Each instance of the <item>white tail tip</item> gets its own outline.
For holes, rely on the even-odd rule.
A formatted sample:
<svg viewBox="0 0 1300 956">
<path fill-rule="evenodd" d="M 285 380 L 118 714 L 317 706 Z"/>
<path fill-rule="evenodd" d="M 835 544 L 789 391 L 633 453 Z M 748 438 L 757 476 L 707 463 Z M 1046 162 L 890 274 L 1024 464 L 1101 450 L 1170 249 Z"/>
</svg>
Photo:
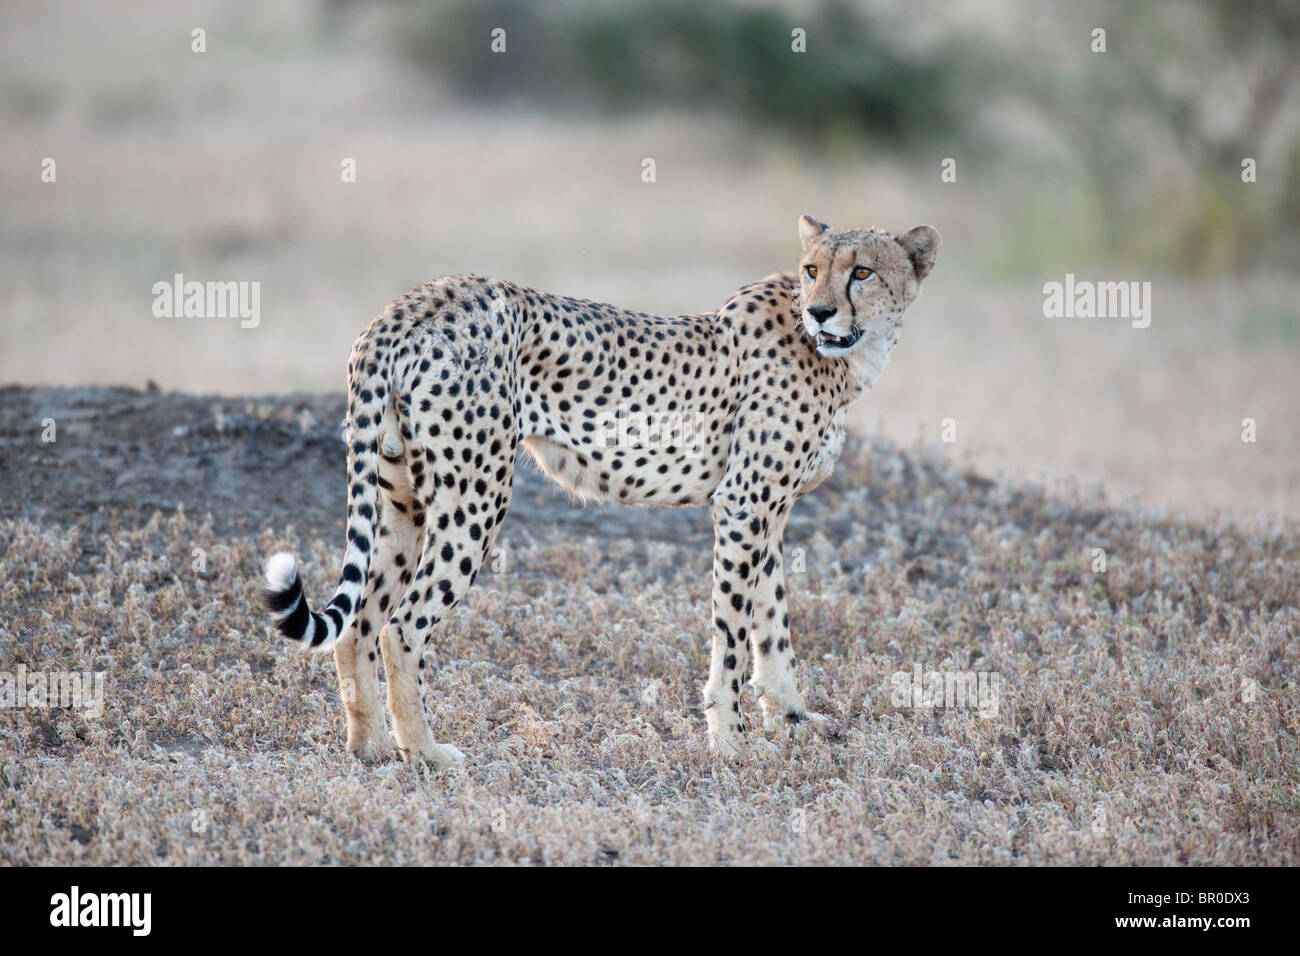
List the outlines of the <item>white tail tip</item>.
<svg viewBox="0 0 1300 956">
<path fill-rule="evenodd" d="M 265 563 L 265 576 L 270 589 L 277 592 L 287 590 L 297 577 L 296 561 L 292 554 L 285 552 L 273 554 Z"/>
</svg>

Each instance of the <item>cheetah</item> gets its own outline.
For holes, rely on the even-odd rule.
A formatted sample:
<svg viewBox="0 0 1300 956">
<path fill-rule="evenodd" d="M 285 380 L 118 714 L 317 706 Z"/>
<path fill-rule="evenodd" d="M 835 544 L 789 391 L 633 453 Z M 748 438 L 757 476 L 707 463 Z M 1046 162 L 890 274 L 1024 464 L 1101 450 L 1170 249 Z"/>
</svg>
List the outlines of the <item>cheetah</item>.
<svg viewBox="0 0 1300 956">
<path fill-rule="evenodd" d="M 710 506 L 714 527 L 711 660 L 702 700 L 709 750 L 729 757 L 743 753 L 747 731 L 740 704 L 747 673 L 766 731 L 780 733 L 793 723 L 824 730 L 826 720 L 809 712 L 796 685 L 782 558 L 783 531 L 793 502 L 828 478 L 844 444 L 846 408 L 884 373 L 905 314 L 935 263 L 942 238 L 925 224 L 898 235 L 875 228 L 835 230 L 805 214 L 797 224 L 802 248 L 797 273 L 775 274 L 740 289 L 714 312 L 666 318 L 538 291 L 493 278 L 453 275 L 421 285 L 391 303 L 354 342 L 348 366 L 347 447 L 348 493 L 346 549 L 340 583 L 323 611 L 309 609 L 293 555 L 279 552 L 267 561 L 264 603 L 281 635 L 311 649 L 333 649 L 347 721 L 347 750 L 367 762 L 394 756 L 443 768 L 464 763 L 460 749 L 434 741 L 425 712 L 422 658 L 438 623 L 463 599 L 493 546 L 509 507 L 516 452 L 521 444 L 547 475 L 579 498 L 635 505 Z M 386 671 L 390 736 L 379 703 L 376 655 Z"/>
</svg>

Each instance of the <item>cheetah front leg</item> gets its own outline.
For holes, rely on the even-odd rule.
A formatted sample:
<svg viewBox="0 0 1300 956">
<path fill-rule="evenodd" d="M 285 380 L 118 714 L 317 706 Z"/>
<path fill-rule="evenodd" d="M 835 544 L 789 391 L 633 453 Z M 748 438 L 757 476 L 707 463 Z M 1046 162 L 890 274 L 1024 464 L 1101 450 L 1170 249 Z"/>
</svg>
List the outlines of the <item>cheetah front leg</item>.
<svg viewBox="0 0 1300 956">
<path fill-rule="evenodd" d="M 751 627 L 752 604 L 747 600 L 749 568 L 744 534 L 737 530 L 746 516 L 730 500 L 716 501 L 713 508 L 715 531 L 712 608 L 713 612 L 712 649 L 709 677 L 703 689 L 703 706 L 708 728 L 709 751 L 728 757 L 738 756 L 743 751 L 745 726 L 740 710 L 741 691 L 749 654 L 749 635 Z"/>
<path fill-rule="evenodd" d="M 798 725 L 802 732 L 827 733 L 829 724 L 826 718 L 808 711 L 796 683 L 783 567 L 782 538 L 785 515 L 781 515 L 780 527 L 774 527 L 757 553 L 756 577 L 752 584 L 754 608 L 752 635 L 753 646 L 753 676 L 750 682 L 760 703 L 765 730 L 784 733 L 788 727 Z"/>
</svg>

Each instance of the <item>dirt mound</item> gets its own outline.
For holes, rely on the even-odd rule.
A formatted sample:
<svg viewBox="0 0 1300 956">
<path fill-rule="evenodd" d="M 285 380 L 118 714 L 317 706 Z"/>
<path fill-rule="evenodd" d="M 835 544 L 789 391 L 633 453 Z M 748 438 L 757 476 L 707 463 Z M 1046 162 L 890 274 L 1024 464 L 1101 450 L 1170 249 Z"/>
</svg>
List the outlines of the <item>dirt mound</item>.
<svg viewBox="0 0 1300 956">
<path fill-rule="evenodd" d="M 155 511 L 212 517 L 215 531 L 232 534 L 288 525 L 342 535 L 345 510 L 345 465 L 341 426 L 346 406 L 343 395 L 233 398 L 113 388 L 6 388 L 0 390 L 0 517 L 27 517 L 39 522 L 66 525 L 108 516 L 146 520 Z M 706 510 L 631 509 L 614 506 L 578 506 L 546 479 L 521 454 L 509 520 L 514 529 L 544 539 L 560 534 L 680 541 L 710 534 Z"/>
</svg>

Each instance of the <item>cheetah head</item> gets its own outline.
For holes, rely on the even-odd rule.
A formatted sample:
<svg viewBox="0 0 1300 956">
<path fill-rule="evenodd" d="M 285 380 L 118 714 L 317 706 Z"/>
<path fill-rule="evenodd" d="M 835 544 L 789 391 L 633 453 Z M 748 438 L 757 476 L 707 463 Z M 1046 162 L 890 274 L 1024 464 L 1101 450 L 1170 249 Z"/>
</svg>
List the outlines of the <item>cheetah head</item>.
<svg viewBox="0 0 1300 956">
<path fill-rule="evenodd" d="M 905 311 L 918 294 L 920 282 L 932 269 L 941 246 L 941 235 L 929 225 L 919 225 L 898 236 L 878 229 L 836 231 L 806 214 L 798 221 L 802 248 L 799 270 L 803 328 L 822 356 L 839 359 L 864 349 L 887 357 L 896 341 Z"/>
</svg>

